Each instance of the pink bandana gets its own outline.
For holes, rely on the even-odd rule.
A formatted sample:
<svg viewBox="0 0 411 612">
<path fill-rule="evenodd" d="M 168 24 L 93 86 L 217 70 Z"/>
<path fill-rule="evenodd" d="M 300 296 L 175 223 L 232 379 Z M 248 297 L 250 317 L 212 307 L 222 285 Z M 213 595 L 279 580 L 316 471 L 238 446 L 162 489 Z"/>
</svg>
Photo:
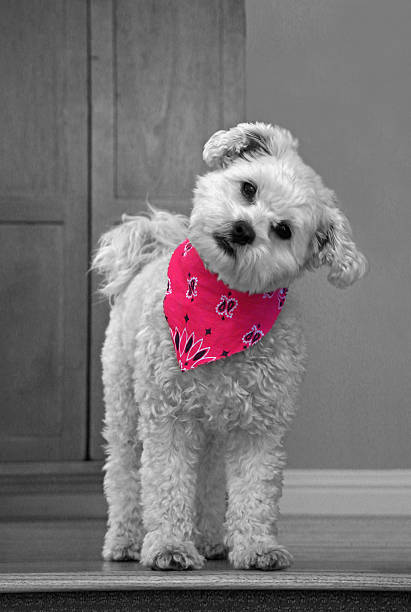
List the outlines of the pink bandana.
<svg viewBox="0 0 411 612">
<path fill-rule="evenodd" d="M 273 326 L 285 302 L 287 292 L 286 288 L 262 294 L 251 294 L 231 289 L 212 273 L 206 269 L 198 253 L 187 239 L 173 252 L 168 269 L 168 284 L 164 301 L 164 313 L 169 326 L 180 369 L 188 370 L 220 358 L 224 358 L 248 348 L 260 340 Z"/>
</svg>

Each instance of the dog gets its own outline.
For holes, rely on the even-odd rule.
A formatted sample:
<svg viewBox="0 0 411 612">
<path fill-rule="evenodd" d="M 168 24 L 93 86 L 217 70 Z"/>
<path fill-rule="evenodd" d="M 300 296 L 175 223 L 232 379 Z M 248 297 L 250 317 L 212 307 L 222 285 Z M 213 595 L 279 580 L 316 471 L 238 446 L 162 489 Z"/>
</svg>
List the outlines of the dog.
<svg viewBox="0 0 411 612">
<path fill-rule="evenodd" d="M 286 129 L 262 123 L 242 123 L 233 128 L 216 132 L 204 146 L 203 159 L 211 170 L 197 179 L 190 218 L 149 207 L 149 215 L 123 216 L 122 223 L 102 236 L 92 267 L 105 277 L 101 290 L 111 301 L 111 315 L 102 352 L 105 416 L 104 437 L 107 442 L 104 486 L 108 507 L 108 527 L 102 552 L 105 560 L 136 560 L 155 570 L 181 570 L 202 568 L 206 559 L 228 558 L 235 568 L 268 570 L 285 569 L 293 562 L 290 554 L 277 540 L 278 506 L 282 488 L 282 475 L 286 460 L 282 441 L 295 413 L 299 388 L 305 370 L 306 348 L 298 321 L 287 306 L 287 289 L 306 271 L 329 266 L 328 281 L 342 289 L 364 276 L 368 268 L 366 257 L 356 248 L 347 218 L 338 207 L 335 195 L 299 156 L 297 140 Z M 204 337 L 185 331 L 166 318 L 166 298 L 172 291 L 171 264 L 177 275 L 186 255 L 194 258 L 203 276 L 215 284 L 218 300 L 196 318 L 204 324 Z M 231 354 L 211 355 L 211 322 L 231 325 L 239 311 L 238 296 L 251 304 Z M 182 270 L 183 304 L 192 307 L 200 294 L 202 280 Z M 273 315 L 268 303 L 275 298 L 275 319 L 264 332 L 252 318 L 264 302 L 263 317 Z M 229 342 L 219 331 L 218 342 Z"/>
</svg>

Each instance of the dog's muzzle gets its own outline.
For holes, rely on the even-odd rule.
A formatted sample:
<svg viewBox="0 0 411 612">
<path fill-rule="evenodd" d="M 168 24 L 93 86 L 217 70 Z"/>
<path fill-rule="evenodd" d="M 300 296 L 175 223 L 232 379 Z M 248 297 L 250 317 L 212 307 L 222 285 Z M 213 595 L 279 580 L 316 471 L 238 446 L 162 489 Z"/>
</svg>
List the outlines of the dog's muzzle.
<svg viewBox="0 0 411 612">
<path fill-rule="evenodd" d="M 255 232 L 252 226 L 248 221 L 242 220 L 238 220 L 233 224 L 230 237 L 232 242 L 236 244 L 242 245 L 251 244 L 254 240 L 256 236 Z"/>
</svg>

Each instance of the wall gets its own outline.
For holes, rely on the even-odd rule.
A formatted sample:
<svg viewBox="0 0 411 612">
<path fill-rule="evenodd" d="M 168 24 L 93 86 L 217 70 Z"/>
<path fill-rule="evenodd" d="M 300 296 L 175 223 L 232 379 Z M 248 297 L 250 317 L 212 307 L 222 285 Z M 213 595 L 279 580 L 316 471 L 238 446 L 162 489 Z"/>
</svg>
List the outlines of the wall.
<svg viewBox="0 0 411 612">
<path fill-rule="evenodd" d="M 305 277 L 295 288 L 303 305 L 302 316 L 310 352 L 309 366 L 302 394 L 301 409 L 288 440 L 289 468 L 340 468 L 386 469 L 411 467 L 411 408 L 410 312 L 411 296 L 410 270 L 411 192 L 411 60 L 411 3 L 407 0 L 394 0 L 389 3 L 379 0 L 258 0 L 247 0 L 247 119 L 277 123 L 288 128 L 298 137 L 303 158 L 323 176 L 326 183 L 335 190 L 353 226 L 355 239 L 370 260 L 371 272 L 362 282 L 344 291 L 339 291 L 327 283 L 323 271 Z"/>
</svg>

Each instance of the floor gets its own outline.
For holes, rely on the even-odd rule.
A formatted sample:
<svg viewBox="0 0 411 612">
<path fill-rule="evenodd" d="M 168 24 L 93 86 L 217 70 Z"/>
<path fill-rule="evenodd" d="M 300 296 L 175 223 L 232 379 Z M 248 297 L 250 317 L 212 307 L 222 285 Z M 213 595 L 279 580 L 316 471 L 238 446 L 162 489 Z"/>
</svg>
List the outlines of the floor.
<svg viewBox="0 0 411 612">
<path fill-rule="evenodd" d="M 0 592 L 21 592 L 79 590 L 176 589 L 180 588 L 261 589 L 342 589 L 411 591 L 411 517 L 307 517 L 289 516 L 281 519 L 279 539 L 293 554 L 295 561 L 291 570 L 280 572 L 235 571 L 225 562 L 208 562 L 206 569 L 192 572 L 155 572 L 142 568 L 137 563 L 108 563 L 101 560 L 100 553 L 105 527 L 103 520 L 53 521 L 0 521 L 1 560 L 0 565 Z"/>
</svg>

